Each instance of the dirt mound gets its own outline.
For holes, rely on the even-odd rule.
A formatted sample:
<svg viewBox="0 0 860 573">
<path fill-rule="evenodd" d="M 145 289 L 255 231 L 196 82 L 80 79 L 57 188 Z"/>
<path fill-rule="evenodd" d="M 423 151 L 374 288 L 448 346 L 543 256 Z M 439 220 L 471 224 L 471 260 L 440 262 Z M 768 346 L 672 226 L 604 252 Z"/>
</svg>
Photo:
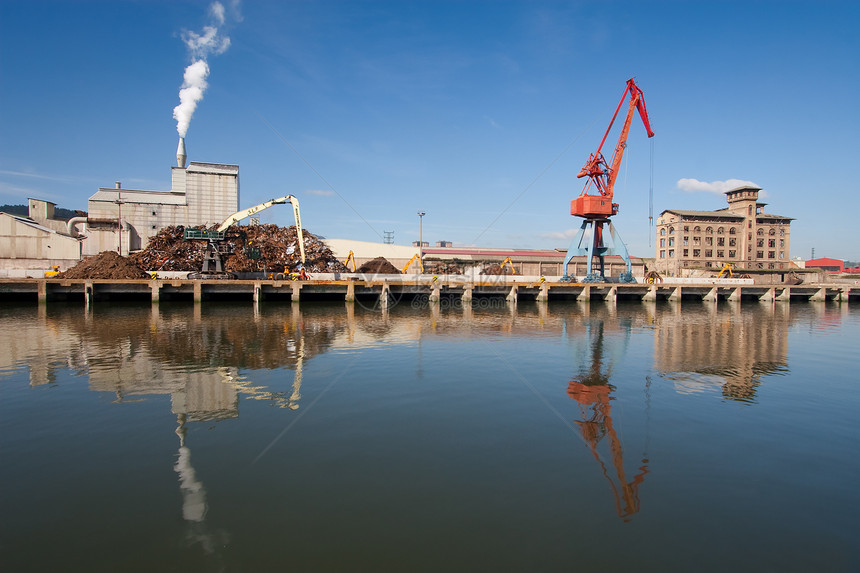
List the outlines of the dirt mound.
<svg viewBox="0 0 860 573">
<path fill-rule="evenodd" d="M 286 266 L 293 271 L 302 263 L 296 226 L 282 227 L 271 224 L 230 227 L 225 233 L 224 240 L 214 243 L 225 253 L 222 257 L 225 272 L 282 272 Z M 197 271 L 201 269 L 208 244 L 207 240 L 184 240 L 185 226 L 171 226 L 162 229 L 149 242 L 146 249 L 132 256 L 136 263 L 143 268 L 153 271 Z M 346 268 L 319 238 L 306 230 L 303 230 L 306 258 L 305 268 L 307 272 L 347 272 Z M 195 227 L 199 230 L 215 230 L 211 228 Z"/>
<path fill-rule="evenodd" d="M 401 271 L 383 257 L 378 257 L 361 265 L 356 271 L 357 273 L 374 274 L 401 274 Z"/>
<path fill-rule="evenodd" d="M 131 259 L 123 257 L 114 251 L 105 251 L 95 256 L 86 258 L 73 267 L 56 275 L 56 278 L 75 279 L 143 279 L 150 278 L 148 274 L 134 263 Z"/>
</svg>

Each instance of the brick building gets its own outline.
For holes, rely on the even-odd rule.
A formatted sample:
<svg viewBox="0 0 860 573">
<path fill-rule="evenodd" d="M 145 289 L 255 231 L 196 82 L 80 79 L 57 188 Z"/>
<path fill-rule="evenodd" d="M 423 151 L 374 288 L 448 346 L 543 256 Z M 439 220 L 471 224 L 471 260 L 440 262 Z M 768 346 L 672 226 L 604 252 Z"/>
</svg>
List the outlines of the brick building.
<svg viewBox="0 0 860 573">
<path fill-rule="evenodd" d="M 713 211 L 695 211 L 671 209 L 663 211 L 657 219 L 656 230 L 656 264 L 658 271 L 673 276 L 681 276 L 685 269 L 719 269 L 726 263 L 732 263 L 739 268 L 752 269 L 789 269 L 790 223 L 794 218 L 766 213 L 764 209 L 767 204 L 757 201 L 760 188 L 747 186 L 733 189 L 725 193 L 729 207 Z"/>
</svg>

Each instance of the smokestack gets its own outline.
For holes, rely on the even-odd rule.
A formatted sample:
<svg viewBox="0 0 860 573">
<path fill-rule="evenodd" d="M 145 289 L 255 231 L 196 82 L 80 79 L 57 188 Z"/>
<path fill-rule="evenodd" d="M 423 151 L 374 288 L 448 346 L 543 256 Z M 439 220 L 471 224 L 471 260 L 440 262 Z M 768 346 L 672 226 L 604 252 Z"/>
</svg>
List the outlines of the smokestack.
<svg viewBox="0 0 860 573">
<path fill-rule="evenodd" d="M 178 167 L 182 168 L 186 168 L 186 156 L 185 141 L 184 137 L 180 137 L 176 155 Z"/>
</svg>

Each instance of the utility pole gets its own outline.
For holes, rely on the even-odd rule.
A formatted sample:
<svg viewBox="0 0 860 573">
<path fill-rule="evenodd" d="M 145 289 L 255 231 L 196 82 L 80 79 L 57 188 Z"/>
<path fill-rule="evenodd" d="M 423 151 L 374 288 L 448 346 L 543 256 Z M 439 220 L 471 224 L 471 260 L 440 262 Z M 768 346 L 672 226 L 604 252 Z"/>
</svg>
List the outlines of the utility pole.
<svg viewBox="0 0 860 573">
<path fill-rule="evenodd" d="M 423 217 L 426 213 L 423 211 L 418 211 L 419 221 L 419 259 L 423 260 Z"/>
<path fill-rule="evenodd" d="M 122 218 L 121 207 L 123 203 L 121 197 L 121 193 L 122 192 L 118 191 L 118 197 L 116 201 L 115 201 L 118 206 L 118 235 L 119 239 L 118 254 L 122 255 Z"/>
<path fill-rule="evenodd" d="M 394 231 L 384 231 L 384 243 L 387 244 L 393 244 L 394 242 Z"/>
</svg>

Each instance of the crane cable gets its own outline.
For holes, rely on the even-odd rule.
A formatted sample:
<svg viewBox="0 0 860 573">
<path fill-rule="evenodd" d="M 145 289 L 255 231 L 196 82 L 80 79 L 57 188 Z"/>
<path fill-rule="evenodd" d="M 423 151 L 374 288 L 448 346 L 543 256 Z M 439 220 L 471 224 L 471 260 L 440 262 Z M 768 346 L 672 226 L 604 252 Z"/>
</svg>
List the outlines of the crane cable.
<svg viewBox="0 0 860 573">
<path fill-rule="evenodd" d="M 651 239 L 654 220 L 653 203 L 653 192 L 654 170 L 654 152 L 655 146 L 653 138 L 650 139 L 650 161 L 649 184 L 649 230 L 648 234 L 649 238 L 649 247 L 651 247 Z"/>
</svg>

